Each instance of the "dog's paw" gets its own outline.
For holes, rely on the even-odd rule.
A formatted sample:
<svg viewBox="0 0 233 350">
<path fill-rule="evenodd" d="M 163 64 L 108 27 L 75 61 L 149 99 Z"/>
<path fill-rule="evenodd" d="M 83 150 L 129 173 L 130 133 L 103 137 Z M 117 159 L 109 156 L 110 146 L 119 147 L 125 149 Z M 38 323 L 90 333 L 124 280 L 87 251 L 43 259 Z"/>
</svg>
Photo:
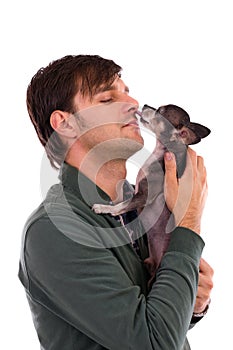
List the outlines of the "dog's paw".
<svg viewBox="0 0 233 350">
<path fill-rule="evenodd" d="M 110 213 L 112 208 L 110 205 L 94 204 L 92 208 L 93 211 L 97 214 L 102 214 L 100 213 L 105 214 Z"/>
</svg>

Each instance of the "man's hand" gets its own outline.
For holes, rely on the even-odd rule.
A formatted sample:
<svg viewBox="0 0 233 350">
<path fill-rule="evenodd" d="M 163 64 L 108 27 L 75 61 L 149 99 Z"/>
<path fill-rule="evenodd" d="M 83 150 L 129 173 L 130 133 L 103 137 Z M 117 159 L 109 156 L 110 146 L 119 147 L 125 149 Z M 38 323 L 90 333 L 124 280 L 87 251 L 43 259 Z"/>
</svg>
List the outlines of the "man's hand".
<svg viewBox="0 0 233 350">
<path fill-rule="evenodd" d="M 207 191 L 206 170 L 204 164 L 203 158 L 199 156 L 190 148 L 188 148 L 187 155 L 187 164 L 184 173 L 180 179 L 177 179 L 176 170 L 176 165 L 175 156 L 170 153 L 165 153 L 164 162 L 165 160 L 165 172 L 164 191 L 166 203 L 170 211 L 173 212 L 177 226 L 182 226 L 190 229 L 199 234 L 200 234 L 201 219 L 207 195 Z"/>
<path fill-rule="evenodd" d="M 203 312 L 206 308 L 210 301 L 210 294 L 213 287 L 213 276 L 214 272 L 211 266 L 210 266 L 202 257 L 200 261 L 199 272 L 199 278 L 197 294 L 196 301 L 194 308 L 194 313 L 199 313 Z"/>
</svg>

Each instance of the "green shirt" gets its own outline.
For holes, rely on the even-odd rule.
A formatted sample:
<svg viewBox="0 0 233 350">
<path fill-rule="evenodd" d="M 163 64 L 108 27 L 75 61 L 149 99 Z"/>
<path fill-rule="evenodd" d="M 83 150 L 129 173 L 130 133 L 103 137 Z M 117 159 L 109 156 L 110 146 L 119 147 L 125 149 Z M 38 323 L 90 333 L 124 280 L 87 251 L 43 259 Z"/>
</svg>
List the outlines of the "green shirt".
<svg viewBox="0 0 233 350">
<path fill-rule="evenodd" d="M 204 243 L 198 234 L 184 228 L 176 228 L 172 234 L 168 249 L 157 272 L 157 278 L 149 292 L 147 287 L 148 277 L 143 261 L 148 255 L 144 231 L 137 219 L 125 226 L 109 215 L 96 215 L 91 208 L 94 203 L 109 203 L 110 198 L 91 181 L 71 166 L 63 164 L 60 175 L 60 183 L 52 186 L 43 202 L 27 221 L 23 234 L 22 251 L 20 262 L 19 278 L 24 286 L 41 346 L 45 350 L 89 350 L 96 349 L 124 350 L 128 349 L 139 350 L 178 350 L 182 349 L 191 320 L 197 290 L 199 263 Z M 139 248 L 139 256 L 133 247 L 132 240 L 136 240 Z M 133 232 L 134 237 L 128 234 Z M 187 343 L 184 349 L 188 349 Z"/>
</svg>

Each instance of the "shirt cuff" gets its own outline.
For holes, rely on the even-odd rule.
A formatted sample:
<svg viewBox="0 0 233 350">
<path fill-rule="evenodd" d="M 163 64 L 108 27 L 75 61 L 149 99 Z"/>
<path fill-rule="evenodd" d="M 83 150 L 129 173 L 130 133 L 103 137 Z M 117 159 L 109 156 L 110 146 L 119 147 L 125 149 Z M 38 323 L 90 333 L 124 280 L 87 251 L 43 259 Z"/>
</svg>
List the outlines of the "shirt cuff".
<svg viewBox="0 0 233 350">
<path fill-rule="evenodd" d="M 198 263 L 199 261 L 205 244 L 203 240 L 200 236 L 200 235 L 189 229 L 182 227 L 178 227 L 172 232 L 171 237 L 171 239 L 168 247 L 167 252 L 175 251 L 183 253 L 188 255 Z"/>
</svg>

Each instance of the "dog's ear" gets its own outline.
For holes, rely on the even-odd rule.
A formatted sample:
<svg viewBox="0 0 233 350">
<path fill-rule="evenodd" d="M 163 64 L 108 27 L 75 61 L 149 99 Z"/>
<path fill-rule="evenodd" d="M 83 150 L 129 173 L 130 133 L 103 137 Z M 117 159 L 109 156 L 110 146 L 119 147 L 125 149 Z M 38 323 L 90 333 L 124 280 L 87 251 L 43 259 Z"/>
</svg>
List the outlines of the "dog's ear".
<svg viewBox="0 0 233 350">
<path fill-rule="evenodd" d="M 201 139 L 206 137 L 210 134 L 211 130 L 208 128 L 200 124 L 191 122 L 190 124 L 189 122 L 188 128 L 195 134 L 196 138 L 197 139 L 194 139 L 192 143 L 188 143 L 191 144 L 195 144 L 201 141 Z"/>
<path fill-rule="evenodd" d="M 182 140 L 185 145 L 188 145 L 196 143 L 200 141 L 199 137 L 197 137 L 197 136 L 193 130 L 186 126 L 182 126 L 178 131 L 178 137 Z"/>
<path fill-rule="evenodd" d="M 195 144 L 201 141 L 201 139 L 209 135 L 210 134 L 210 130 L 206 127 L 200 124 L 196 123 L 189 123 L 188 125 L 184 126 L 183 126 L 178 130 L 178 134 L 181 139 L 183 140 L 184 144 L 189 145 Z"/>
</svg>

